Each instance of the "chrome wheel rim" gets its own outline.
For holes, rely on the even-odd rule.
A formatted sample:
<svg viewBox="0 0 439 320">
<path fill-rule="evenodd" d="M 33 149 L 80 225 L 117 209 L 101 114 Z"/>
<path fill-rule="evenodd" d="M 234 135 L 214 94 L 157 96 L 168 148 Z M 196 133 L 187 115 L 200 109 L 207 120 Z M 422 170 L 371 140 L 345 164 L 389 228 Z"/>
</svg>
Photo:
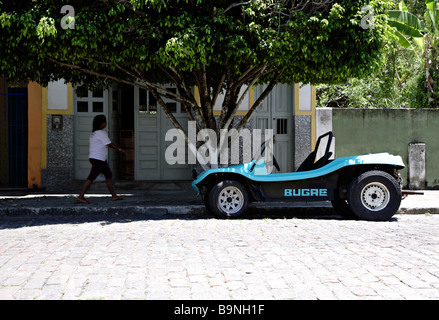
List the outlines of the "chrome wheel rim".
<svg viewBox="0 0 439 320">
<path fill-rule="evenodd" d="M 361 201 L 364 207 L 372 211 L 379 211 L 385 208 L 388 204 L 390 200 L 390 193 L 385 185 L 377 182 L 374 182 L 369 184 L 364 187 L 361 193 Z"/>
<path fill-rule="evenodd" d="M 238 188 L 233 186 L 229 186 L 221 190 L 218 199 L 218 205 L 220 209 L 224 212 L 228 214 L 234 214 L 238 212 L 243 208 L 244 204 L 244 197 L 242 193 Z"/>
</svg>

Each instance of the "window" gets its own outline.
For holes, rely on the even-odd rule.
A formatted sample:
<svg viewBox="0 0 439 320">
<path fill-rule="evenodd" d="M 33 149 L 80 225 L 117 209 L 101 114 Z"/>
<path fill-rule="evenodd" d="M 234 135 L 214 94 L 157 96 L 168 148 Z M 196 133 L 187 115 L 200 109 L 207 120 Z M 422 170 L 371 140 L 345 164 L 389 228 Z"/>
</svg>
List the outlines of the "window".
<svg viewBox="0 0 439 320">
<path fill-rule="evenodd" d="M 88 112 L 88 102 L 86 101 L 78 101 L 77 104 L 77 112 Z"/>
<path fill-rule="evenodd" d="M 143 89 L 139 89 L 139 113 L 145 114 L 149 114 L 153 115 L 157 114 L 157 102 L 152 93 L 147 91 Z"/>
<path fill-rule="evenodd" d="M 166 103 L 167 109 L 172 113 L 176 113 L 177 111 L 177 103 Z"/>
<path fill-rule="evenodd" d="M 93 112 L 99 113 L 103 112 L 104 108 L 104 104 L 105 103 L 101 102 L 94 101 L 93 104 Z"/>
<path fill-rule="evenodd" d="M 166 102 L 167 109 L 172 113 L 176 113 L 177 111 L 177 103 L 173 102 L 168 102 L 167 104 Z M 177 89 L 175 88 L 167 88 L 166 90 L 175 94 L 177 93 Z M 173 97 L 169 95 L 165 96 L 169 99 L 172 99 Z"/>
<path fill-rule="evenodd" d="M 257 128 L 262 130 L 260 131 L 264 132 L 268 129 L 268 119 L 266 118 L 261 118 L 257 119 Z"/>
<path fill-rule="evenodd" d="M 149 93 L 149 103 L 148 105 L 150 114 L 157 114 L 157 102 L 152 93 L 150 91 Z"/>
<path fill-rule="evenodd" d="M 277 122 L 276 134 L 282 135 L 284 134 L 288 134 L 287 119 L 283 118 L 279 118 L 278 117 Z"/>
<path fill-rule="evenodd" d="M 91 116 L 91 112 L 96 114 L 99 113 L 101 114 L 106 112 L 108 103 L 107 102 L 107 97 L 104 90 L 87 90 L 85 86 L 75 87 L 75 96 L 76 98 L 74 103 L 76 108 L 75 111 L 79 113 L 89 113 Z"/>
</svg>

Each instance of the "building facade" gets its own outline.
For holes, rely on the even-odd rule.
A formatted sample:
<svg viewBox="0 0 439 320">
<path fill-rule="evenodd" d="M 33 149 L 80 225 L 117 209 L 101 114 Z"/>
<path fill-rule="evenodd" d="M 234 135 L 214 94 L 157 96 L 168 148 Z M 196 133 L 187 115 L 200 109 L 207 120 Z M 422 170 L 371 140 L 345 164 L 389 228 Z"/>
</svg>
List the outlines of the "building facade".
<svg viewBox="0 0 439 320">
<path fill-rule="evenodd" d="M 43 188 L 48 191 L 59 192 L 78 187 L 72 182 L 82 181 L 87 177 L 90 167 L 88 159 L 88 141 L 94 116 L 100 114 L 106 115 L 108 123 L 107 128 L 111 140 L 128 151 L 122 154 L 109 150 L 109 161 L 116 181 L 150 182 L 173 181 L 190 181 L 193 165 L 187 164 L 170 165 L 165 160 L 166 148 L 174 142 L 165 140 L 166 133 L 174 126 L 150 94 L 142 89 L 125 85 L 94 92 L 89 91 L 85 96 L 80 97 L 73 86 L 62 81 L 52 82 L 46 88 L 34 83 L 17 87 L 10 86 L 4 81 L 0 80 L 0 189 L 38 189 Z M 314 146 L 316 139 L 315 87 L 297 84 L 291 86 L 278 84 L 253 116 L 248 125 L 250 129 L 273 129 L 274 139 L 274 154 L 281 165 L 282 171 L 293 171 L 306 157 Z M 263 92 L 263 87 L 257 87 L 249 91 L 235 116 L 240 117 L 245 115 L 255 100 Z M 168 107 L 183 126 L 188 125 L 187 117 L 181 105 L 174 101 L 166 100 Z M 221 96 L 215 108 L 215 115 L 220 115 Z M 167 90 L 176 90 L 170 86 Z"/>
</svg>

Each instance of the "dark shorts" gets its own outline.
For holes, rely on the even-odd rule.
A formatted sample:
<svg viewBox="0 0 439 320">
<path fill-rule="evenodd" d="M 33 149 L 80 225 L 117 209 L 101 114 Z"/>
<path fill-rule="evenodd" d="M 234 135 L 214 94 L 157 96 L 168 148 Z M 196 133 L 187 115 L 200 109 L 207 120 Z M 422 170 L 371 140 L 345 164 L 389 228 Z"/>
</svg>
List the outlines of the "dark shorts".
<svg viewBox="0 0 439 320">
<path fill-rule="evenodd" d="M 92 167 L 89 175 L 87 179 L 87 180 L 94 181 L 98 176 L 101 172 L 105 177 L 107 179 L 111 179 L 112 177 L 112 172 L 107 162 L 108 161 L 103 161 L 91 158 L 89 160 L 92 165 Z"/>
</svg>

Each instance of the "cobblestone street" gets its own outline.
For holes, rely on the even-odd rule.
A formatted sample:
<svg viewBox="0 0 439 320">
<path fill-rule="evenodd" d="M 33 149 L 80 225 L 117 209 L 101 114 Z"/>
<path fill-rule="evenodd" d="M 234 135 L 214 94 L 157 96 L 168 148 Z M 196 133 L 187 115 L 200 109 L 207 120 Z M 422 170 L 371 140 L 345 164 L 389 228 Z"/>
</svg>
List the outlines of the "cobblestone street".
<svg viewBox="0 0 439 320">
<path fill-rule="evenodd" d="M 192 300 L 205 299 L 439 299 L 439 215 L 396 215 L 391 222 L 371 222 L 342 220 L 335 216 L 313 217 L 262 218 L 256 217 L 240 220 L 217 220 L 208 216 L 152 218 L 58 217 L 1 217 L 0 222 L 0 299 L 188 299 Z"/>
</svg>

